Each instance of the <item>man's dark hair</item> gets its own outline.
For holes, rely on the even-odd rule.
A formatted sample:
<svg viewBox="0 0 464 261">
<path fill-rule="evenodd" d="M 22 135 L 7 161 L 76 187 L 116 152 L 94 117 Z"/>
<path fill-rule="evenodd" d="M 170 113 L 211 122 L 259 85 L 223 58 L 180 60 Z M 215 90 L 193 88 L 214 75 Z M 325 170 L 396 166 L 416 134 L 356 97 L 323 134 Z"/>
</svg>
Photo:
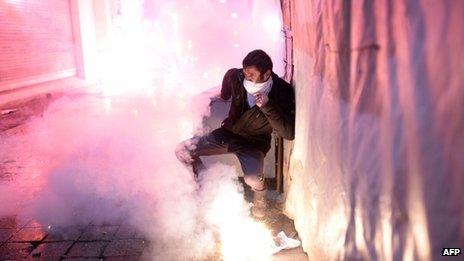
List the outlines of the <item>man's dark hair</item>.
<svg viewBox="0 0 464 261">
<path fill-rule="evenodd" d="M 272 71 L 273 65 L 272 61 L 268 54 L 266 54 L 263 50 L 257 49 L 259 50 L 254 50 L 247 54 L 242 63 L 244 69 L 250 66 L 255 66 L 261 74 L 261 75 L 265 73 L 268 69 Z"/>
</svg>

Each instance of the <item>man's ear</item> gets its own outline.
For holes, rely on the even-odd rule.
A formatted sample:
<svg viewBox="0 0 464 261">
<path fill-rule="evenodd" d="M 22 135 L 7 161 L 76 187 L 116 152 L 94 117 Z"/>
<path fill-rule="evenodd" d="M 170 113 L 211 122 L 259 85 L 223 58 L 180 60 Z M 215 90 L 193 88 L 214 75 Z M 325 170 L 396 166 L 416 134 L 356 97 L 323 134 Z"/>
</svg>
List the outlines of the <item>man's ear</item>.
<svg viewBox="0 0 464 261">
<path fill-rule="evenodd" d="M 265 73 L 264 75 L 264 79 L 269 79 L 270 75 L 271 77 L 272 72 L 269 68 Z"/>
</svg>

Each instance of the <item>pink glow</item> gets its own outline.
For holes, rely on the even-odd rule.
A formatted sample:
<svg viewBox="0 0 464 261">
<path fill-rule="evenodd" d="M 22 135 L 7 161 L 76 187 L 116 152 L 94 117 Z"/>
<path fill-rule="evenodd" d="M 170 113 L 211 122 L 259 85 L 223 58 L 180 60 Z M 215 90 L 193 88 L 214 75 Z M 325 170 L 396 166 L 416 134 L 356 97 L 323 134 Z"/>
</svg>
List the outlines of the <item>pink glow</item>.
<svg viewBox="0 0 464 261">
<path fill-rule="evenodd" d="M 199 0 L 195 1 L 146 1 L 145 9 L 136 1 L 122 1 L 122 14 L 115 17 L 105 45 L 98 54 L 98 75 L 103 95 L 80 98 L 64 98 L 51 105 L 42 117 L 34 118 L 26 125 L 23 133 L 1 137 L 7 149 L 0 151 L 1 158 L 13 156 L 23 167 L 21 174 L 10 182 L 0 184 L 0 202 L 8 202 L 0 208 L 0 215 L 17 214 L 19 219 L 35 219 L 42 224 L 51 226 L 111 222 L 122 216 L 153 242 L 154 254 L 158 260 L 188 260 L 205 257 L 213 251 L 214 233 L 219 232 L 228 243 L 223 245 L 226 254 L 241 244 L 239 232 L 256 231 L 248 238 L 268 241 L 270 236 L 265 228 L 252 222 L 248 214 L 248 206 L 243 200 L 242 189 L 235 179 L 237 173 L 227 166 L 218 165 L 211 169 L 203 190 L 199 193 L 191 174 L 174 156 L 175 147 L 179 142 L 205 130 L 201 129 L 202 117 L 208 114 L 209 97 L 198 94 L 220 84 L 225 71 L 232 67 L 241 67 L 241 60 L 251 49 L 260 48 L 266 50 L 274 59 L 276 73 L 282 73 L 283 47 L 272 40 L 281 36 L 279 31 L 267 30 L 276 25 L 265 22 L 268 17 L 280 17 L 280 1 L 212 1 Z M 237 219 L 227 219 L 234 224 L 244 224 L 246 230 L 231 231 L 217 216 L 223 209 L 216 206 L 229 206 L 228 211 L 236 214 Z M 148 12 L 150 3 L 156 7 L 153 13 Z M 224 188 L 218 192 L 216 184 L 221 184 Z M 234 11 L 238 17 L 229 17 Z M 259 255 L 270 254 L 266 250 Z"/>
<path fill-rule="evenodd" d="M 143 5 L 136 1 L 123 1 L 120 14 L 113 19 L 109 36 L 110 46 L 100 52 L 100 78 L 106 94 L 130 93 L 146 93 L 151 94 L 160 88 L 176 89 L 181 88 L 185 91 L 196 93 L 219 85 L 226 70 L 232 67 L 241 67 L 241 61 L 249 50 L 260 48 L 268 52 L 275 62 L 275 73 L 283 74 L 283 44 L 281 30 L 281 14 L 279 1 L 251 1 L 245 0 L 229 2 L 223 1 L 206 1 L 202 0 L 192 1 L 180 0 L 172 1 L 146 0 Z"/>
</svg>

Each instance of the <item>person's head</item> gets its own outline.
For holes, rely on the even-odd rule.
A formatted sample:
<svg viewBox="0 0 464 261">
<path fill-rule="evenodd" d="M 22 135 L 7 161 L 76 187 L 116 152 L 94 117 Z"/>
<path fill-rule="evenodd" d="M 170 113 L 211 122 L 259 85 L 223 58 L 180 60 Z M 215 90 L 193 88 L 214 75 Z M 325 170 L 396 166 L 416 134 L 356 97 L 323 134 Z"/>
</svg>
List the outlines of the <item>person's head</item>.
<svg viewBox="0 0 464 261">
<path fill-rule="evenodd" d="M 251 81 L 256 83 L 260 83 L 264 82 L 268 80 L 272 73 L 273 65 L 272 61 L 268 54 L 267 54 L 262 50 L 255 50 L 247 54 L 242 63 L 244 75 L 246 80 Z"/>
</svg>

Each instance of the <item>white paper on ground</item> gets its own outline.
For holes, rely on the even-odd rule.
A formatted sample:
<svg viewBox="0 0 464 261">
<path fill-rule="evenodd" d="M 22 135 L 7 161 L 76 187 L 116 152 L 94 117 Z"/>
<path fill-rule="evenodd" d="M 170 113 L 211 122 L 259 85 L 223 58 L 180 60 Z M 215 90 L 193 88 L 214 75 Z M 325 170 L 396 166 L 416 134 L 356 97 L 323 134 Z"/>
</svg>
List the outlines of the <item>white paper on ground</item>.
<svg viewBox="0 0 464 261">
<path fill-rule="evenodd" d="M 290 249 L 295 248 L 300 246 L 300 241 L 298 240 L 287 237 L 287 235 L 282 231 L 277 234 L 277 235 L 274 239 L 275 245 L 273 245 L 273 254 L 275 254 L 282 250 L 286 249 Z"/>
</svg>

